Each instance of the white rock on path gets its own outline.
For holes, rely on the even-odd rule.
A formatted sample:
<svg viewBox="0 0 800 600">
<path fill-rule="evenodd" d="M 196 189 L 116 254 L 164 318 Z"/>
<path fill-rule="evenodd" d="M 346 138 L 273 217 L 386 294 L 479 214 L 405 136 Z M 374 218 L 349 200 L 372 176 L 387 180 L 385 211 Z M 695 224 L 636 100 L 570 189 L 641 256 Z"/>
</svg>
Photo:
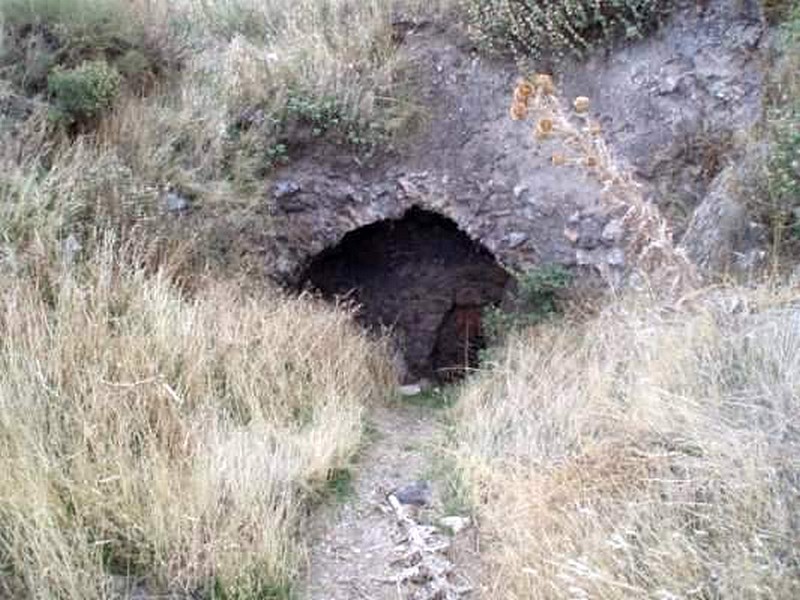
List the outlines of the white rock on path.
<svg viewBox="0 0 800 600">
<path fill-rule="evenodd" d="M 455 535 L 467 528 L 470 524 L 470 520 L 468 517 L 454 516 L 448 516 L 440 519 L 439 524 L 443 527 L 451 531 Z"/>
</svg>

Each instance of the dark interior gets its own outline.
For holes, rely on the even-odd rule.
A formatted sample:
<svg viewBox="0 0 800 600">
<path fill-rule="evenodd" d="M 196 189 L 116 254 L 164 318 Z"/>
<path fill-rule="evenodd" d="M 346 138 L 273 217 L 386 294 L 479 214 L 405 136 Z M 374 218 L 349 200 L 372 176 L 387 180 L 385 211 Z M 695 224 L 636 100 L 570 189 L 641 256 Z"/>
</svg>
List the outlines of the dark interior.
<svg viewBox="0 0 800 600">
<path fill-rule="evenodd" d="M 431 377 L 441 380 L 459 377 L 468 368 L 476 366 L 478 350 L 483 346 L 482 314 L 485 307 L 499 304 L 510 276 L 496 261 L 488 250 L 461 231 L 453 221 L 435 213 L 412 207 L 401 219 L 380 221 L 348 233 L 338 245 L 320 254 L 311 261 L 303 276 L 303 284 L 330 299 L 345 297 L 361 305 L 360 318 L 364 324 L 375 328 L 388 327 L 392 329 L 405 357 L 408 379 Z"/>
</svg>

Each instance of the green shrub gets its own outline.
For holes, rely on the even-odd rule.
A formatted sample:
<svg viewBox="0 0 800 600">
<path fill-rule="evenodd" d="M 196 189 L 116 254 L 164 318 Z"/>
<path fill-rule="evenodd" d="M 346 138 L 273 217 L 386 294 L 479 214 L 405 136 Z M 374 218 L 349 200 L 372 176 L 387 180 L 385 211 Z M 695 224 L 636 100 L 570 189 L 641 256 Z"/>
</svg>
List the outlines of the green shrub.
<svg viewBox="0 0 800 600">
<path fill-rule="evenodd" d="M 120 15 L 125 3 L 121 0 L 0 0 L 0 6 L 5 22 L 13 26 L 38 25 L 59 23 L 71 28 L 85 27 L 94 24 L 104 22 L 108 23 L 112 22 L 121 23 L 122 20 L 114 17 Z"/>
<path fill-rule="evenodd" d="M 482 47 L 501 52 L 510 51 L 519 56 L 529 56 L 537 60 L 552 53 L 556 58 L 570 54 L 582 57 L 593 48 L 620 37 L 632 39 L 641 37 L 655 26 L 661 13 L 665 10 L 668 0 L 467 0 L 468 16 L 477 41 Z"/>
<path fill-rule="evenodd" d="M 762 2 L 764 13 L 768 21 L 772 23 L 778 23 L 790 17 L 791 14 L 795 5 L 796 0 L 762 0 Z"/>
<path fill-rule="evenodd" d="M 779 41 L 780 57 L 771 74 L 772 79 L 767 104 L 767 134 L 771 145 L 766 167 L 766 184 L 763 198 L 755 199 L 755 207 L 761 219 L 771 226 L 774 246 L 778 253 L 792 252 L 800 241 L 800 78 L 797 73 L 800 66 L 800 7 L 796 7 L 781 27 Z"/>
<path fill-rule="evenodd" d="M 17 51 L 7 58 L 27 59 L 24 48 L 42 46 L 53 54 L 58 64 L 67 67 L 73 67 L 81 61 L 91 57 L 106 56 L 109 60 L 130 48 L 140 46 L 144 43 L 145 32 L 143 23 L 130 4 L 119 0 L 0 0 L 0 11 L 4 17 L 6 33 Z"/>
<path fill-rule="evenodd" d="M 296 124 L 309 127 L 312 137 L 320 137 L 324 135 L 331 135 L 335 141 L 363 149 L 368 149 L 379 141 L 383 134 L 379 126 L 362 123 L 349 114 L 344 104 L 332 96 L 320 96 L 303 94 L 294 92 L 289 95 L 284 111 L 278 116 L 284 129 L 289 128 Z"/>
<path fill-rule="evenodd" d="M 91 122 L 111 107 L 119 92 L 121 77 L 118 71 L 103 61 L 86 61 L 74 69 L 56 68 L 48 78 L 48 90 L 55 102 L 55 115 L 69 124 L 79 124 Z"/>
<path fill-rule="evenodd" d="M 136 49 L 130 49 L 113 63 L 114 65 L 126 82 L 134 85 L 139 88 L 145 86 L 154 76 L 157 67 L 151 59 L 143 51 Z"/>
<path fill-rule="evenodd" d="M 572 283 L 572 273 L 559 265 L 547 265 L 517 276 L 517 287 L 509 309 L 494 307 L 488 308 L 484 316 L 484 322 L 489 340 L 496 342 L 505 337 L 509 331 L 540 323 L 559 312 L 559 293 Z"/>
<path fill-rule="evenodd" d="M 161 75 L 181 62 L 185 43 L 171 22 L 154 28 L 151 16 L 138 4 L 120 0 L 0 0 L 0 12 L 3 18 L 3 33 L 6 43 L 0 47 L 0 68 L 4 73 L 4 77 L 26 94 L 33 95 L 46 91 L 49 76 L 56 67 L 71 69 L 81 65 L 84 61 L 104 59 L 116 68 L 130 86 L 138 90 L 146 89 L 156 75 Z"/>
</svg>

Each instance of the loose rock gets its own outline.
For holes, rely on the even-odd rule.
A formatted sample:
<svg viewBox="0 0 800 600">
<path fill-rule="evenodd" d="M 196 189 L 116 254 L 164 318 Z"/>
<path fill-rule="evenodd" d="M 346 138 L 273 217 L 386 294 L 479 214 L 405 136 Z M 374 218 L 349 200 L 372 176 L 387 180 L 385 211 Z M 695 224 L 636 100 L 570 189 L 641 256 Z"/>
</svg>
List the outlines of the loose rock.
<svg viewBox="0 0 800 600">
<path fill-rule="evenodd" d="M 404 397 L 412 397 L 421 394 L 423 390 L 422 386 L 418 384 L 409 384 L 398 387 L 399 394 Z"/>
<path fill-rule="evenodd" d="M 273 191 L 273 195 L 275 199 L 281 199 L 295 195 L 301 190 L 300 186 L 295 182 L 286 180 L 287 181 L 280 181 L 275 184 Z"/>
<path fill-rule="evenodd" d="M 190 207 L 190 203 L 189 199 L 174 191 L 170 191 L 166 195 L 164 202 L 167 211 L 173 213 L 181 213 L 187 211 Z"/>
<path fill-rule="evenodd" d="M 466 517 L 456 516 L 448 516 L 440 519 L 438 524 L 451 531 L 455 536 L 470 525 L 470 519 Z"/>
<path fill-rule="evenodd" d="M 402 487 L 394 491 L 392 495 L 402 504 L 408 505 L 423 506 L 430 504 L 432 497 L 432 491 L 429 482 L 425 481 L 418 481 Z"/>
</svg>

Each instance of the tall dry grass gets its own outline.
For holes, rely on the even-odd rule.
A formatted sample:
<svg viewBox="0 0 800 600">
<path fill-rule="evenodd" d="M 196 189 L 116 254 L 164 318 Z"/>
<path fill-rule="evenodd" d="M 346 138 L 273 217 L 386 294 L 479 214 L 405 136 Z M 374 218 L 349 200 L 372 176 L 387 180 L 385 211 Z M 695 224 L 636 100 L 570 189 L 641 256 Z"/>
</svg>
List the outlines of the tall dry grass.
<svg viewBox="0 0 800 600">
<path fill-rule="evenodd" d="M 795 293 L 729 291 L 699 294 L 683 306 L 661 305 L 645 299 L 617 303 L 587 322 L 542 326 L 510 338 L 496 366 L 466 384 L 457 411 L 455 442 L 463 478 L 485 534 L 489 597 L 515 599 L 573 599 L 796 598 L 800 593 L 800 511 L 797 504 L 800 479 L 800 300 Z"/>
<path fill-rule="evenodd" d="M 0 598 L 82 599 L 124 597 L 142 583 L 151 591 L 190 592 L 217 598 L 283 598 L 301 562 L 303 546 L 296 532 L 309 504 L 334 469 L 344 468 L 361 440 L 363 408 L 390 388 L 393 377 L 383 344 L 367 340 L 355 327 L 346 311 L 324 307 L 307 298 L 289 299 L 276 294 L 249 298 L 230 286 L 212 286 L 191 299 L 184 298 L 163 272 L 149 275 L 136 259 L 107 244 L 84 266 L 51 271 L 50 279 L 2 275 L 0 294 Z"/>
<path fill-rule="evenodd" d="M 338 143 L 350 140 L 359 145 L 355 152 L 390 143 L 395 134 L 402 135 L 415 113 L 406 66 L 399 56 L 393 23 L 398 18 L 415 18 L 447 10 L 450 0 L 432 2 L 383 0 L 318 0 L 257 2 L 253 0 L 101 0 L 0 0 L 0 87 L 3 95 L 24 93 L 17 80 L 29 73 L 40 73 L 48 61 L 68 60 L 68 66 L 110 48 L 109 59 L 131 48 L 151 59 L 151 67 L 162 72 L 138 74 L 148 85 L 125 85 L 112 110 L 92 129 L 75 138 L 58 135 L 47 116 L 46 96 L 38 99 L 38 110 L 26 124 L 0 123 L 0 193 L 4 198 L 0 237 L 4 254 L 19 253 L 20 239 L 26 242 L 45 220 L 49 237 L 39 235 L 44 245 L 56 246 L 79 226 L 98 227 L 88 206 L 112 210 L 114 227 L 135 220 L 146 227 L 158 222 L 157 203 L 160 191 L 170 187 L 189 197 L 212 218 L 229 218 L 270 201 L 266 181 L 275 167 L 301 153 L 302 141 L 311 130 L 330 128 L 312 139 L 312 146 L 329 135 Z M 59 39 L 59 50 L 48 55 L 49 36 Z"/>
<path fill-rule="evenodd" d="M 269 143 L 278 143 L 289 97 L 298 97 L 313 109 L 325 101 L 333 104 L 342 123 L 362 128 L 389 126 L 396 116 L 402 120 L 403 90 L 397 75 L 401 67 L 392 38 L 392 3 L 382 0 L 353 3 L 345 0 L 256 2 L 251 0 L 187 0 L 170 6 L 172 18 L 186 24 L 184 29 L 166 35 L 179 36 L 190 49 L 175 84 L 146 99 L 130 98 L 121 101 L 118 115 L 106 130 L 114 144 L 147 161 L 148 171 L 166 179 L 179 174 L 163 172 L 165 168 L 180 169 L 183 178 L 200 175 L 200 179 L 223 179 L 222 169 L 256 169 L 258 164 L 223 165 L 238 148 L 243 156 L 234 160 L 266 163 Z M 246 123 L 268 142 L 260 146 L 256 140 L 234 131 L 242 116 L 253 116 Z M 174 156 L 153 156 L 152 149 L 163 149 L 167 154 L 177 138 L 180 142 L 180 161 Z"/>
<path fill-rule="evenodd" d="M 395 70 L 388 2 L 161 2 L 5 0 L 0 4 L 5 43 L 7 29 L 31 21 L 89 45 L 118 38 L 182 64 L 143 96 L 129 89 L 95 130 L 70 139 L 56 131 L 41 101 L 29 121 L 0 130 L 0 598 L 123 598 L 141 584 L 153 591 L 196 592 L 211 598 L 284 597 L 302 561 L 303 543 L 296 533 L 309 505 L 330 474 L 345 466 L 361 440 L 361 416 L 366 403 L 390 390 L 393 376 L 384 346 L 354 329 L 347 311 L 325 308 L 308 299 L 287 299 L 269 292 L 253 298 L 227 284 L 212 285 L 188 299 L 170 281 L 168 264 L 152 275 L 152 255 L 122 253 L 104 244 L 108 230 L 125 240 L 140 238 L 147 248 L 164 233 L 191 242 L 194 231 L 180 231 L 182 219 L 164 219 L 162 191 L 169 185 L 192 193 L 197 204 L 227 207 L 260 201 L 240 185 L 263 156 L 252 155 L 253 165 L 232 165 L 231 127 L 242 111 L 258 106 L 267 125 L 279 116 L 289 93 L 334 98 L 349 119 L 368 121 L 389 105 Z"/>
</svg>

